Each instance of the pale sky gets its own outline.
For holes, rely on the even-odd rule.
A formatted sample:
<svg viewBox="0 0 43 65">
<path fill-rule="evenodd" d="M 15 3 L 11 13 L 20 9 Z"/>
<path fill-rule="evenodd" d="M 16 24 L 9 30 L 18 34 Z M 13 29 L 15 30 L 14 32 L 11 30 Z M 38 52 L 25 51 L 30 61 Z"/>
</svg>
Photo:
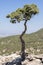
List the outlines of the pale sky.
<svg viewBox="0 0 43 65">
<path fill-rule="evenodd" d="M 43 0 L 0 0 L 0 36 L 5 36 L 9 35 L 7 36 L 12 35 L 21 34 L 24 29 L 24 24 L 23 26 L 24 22 L 22 20 L 21 23 L 18 23 L 14 24 L 10 23 L 10 20 L 6 18 L 6 15 L 14 11 L 18 8 L 22 8 L 25 4 L 33 4 L 33 3 L 37 5 L 39 9 L 39 14 L 34 16 L 35 17 L 32 17 L 30 21 L 27 22 L 27 33 L 32 33 L 42 28 L 43 28 Z"/>
</svg>

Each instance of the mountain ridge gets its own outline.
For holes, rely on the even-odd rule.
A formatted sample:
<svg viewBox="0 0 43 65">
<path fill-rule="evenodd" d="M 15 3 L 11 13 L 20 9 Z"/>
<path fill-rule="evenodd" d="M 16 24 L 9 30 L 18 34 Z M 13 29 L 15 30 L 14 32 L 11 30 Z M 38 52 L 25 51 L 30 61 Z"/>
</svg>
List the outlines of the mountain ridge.
<svg viewBox="0 0 43 65">
<path fill-rule="evenodd" d="M 38 54 L 39 53 L 40 54 L 40 53 L 43 53 L 43 29 L 40 29 L 39 31 L 36 32 L 31 34 L 26 34 L 23 36 L 23 39 L 24 39 L 26 46 L 26 48 L 28 48 L 28 49 L 30 53 L 34 53 L 32 51 L 34 50 L 34 52 L 35 54 Z M 0 54 L 10 54 L 13 53 L 21 49 L 21 42 L 19 37 L 20 35 L 13 35 L 13 36 L 8 36 L 8 37 L 0 38 Z M 30 49 L 32 48 L 33 50 Z M 37 50 L 39 50 L 37 51 Z M 38 52 L 39 51 L 39 52 Z"/>
<path fill-rule="evenodd" d="M 28 34 L 27 32 L 26 34 L 30 35 L 35 33 L 40 32 L 42 31 L 43 33 L 43 28 L 40 29 L 34 32 Z M 3 35 L 1 33 L 0 38 L 1 38 L 13 36 L 17 36 L 21 34 L 15 35 L 11 35 L 7 36 L 9 35 L 5 36 L 1 36 Z"/>
</svg>

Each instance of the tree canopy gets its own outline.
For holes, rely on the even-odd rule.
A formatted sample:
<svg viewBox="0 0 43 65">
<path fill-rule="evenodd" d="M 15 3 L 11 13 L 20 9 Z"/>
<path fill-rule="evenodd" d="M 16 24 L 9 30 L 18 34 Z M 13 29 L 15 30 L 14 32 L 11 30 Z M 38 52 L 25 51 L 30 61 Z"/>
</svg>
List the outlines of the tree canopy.
<svg viewBox="0 0 43 65">
<path fill-rule="evenodd" d="M 7 15 L 6 17 L 11 19 L 10 22 L 14 23 L 19 22 L 25 20 L 30 20 L 32 16 L 38 14 L 39 12 L 38 7 L 37 9 L 37 5 L 33 4 L 29 5 L 31 4 L 27 4 L 26 6 L 25 4 L 23 8 L 19 8 L 15 11 Z"/>
</svg>

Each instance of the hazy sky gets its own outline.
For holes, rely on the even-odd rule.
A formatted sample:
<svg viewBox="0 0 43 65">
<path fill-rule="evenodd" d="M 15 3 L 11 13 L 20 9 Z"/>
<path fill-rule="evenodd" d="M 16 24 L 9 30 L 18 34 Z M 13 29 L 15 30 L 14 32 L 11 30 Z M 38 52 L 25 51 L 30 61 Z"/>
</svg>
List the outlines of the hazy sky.
<svg viewBox="0 0 43 65">
<path fill-rule="evenodd" d="M 33 3 L 37 5 L 39 9 L 39 14 L 31 18 L 31 20 L 27 22 L 27 33 L 31 33 L 37 31 L 38 29 L 43 28 L 43 0 L 0 0 L 0 36 L 3 36 L 17 34 L 21 34 L 24 29 L 24 24 L 23 26 L 24 22 L 22 20 L 21 23 L 18 23 L 14 24 L 10 23 L 10 20 L 6 18 L 6 15 L 12 12 L 13 10 L 14 12 L 17 8 L 21 8 L 26 4 L 32 4 Z"/>
</svg>

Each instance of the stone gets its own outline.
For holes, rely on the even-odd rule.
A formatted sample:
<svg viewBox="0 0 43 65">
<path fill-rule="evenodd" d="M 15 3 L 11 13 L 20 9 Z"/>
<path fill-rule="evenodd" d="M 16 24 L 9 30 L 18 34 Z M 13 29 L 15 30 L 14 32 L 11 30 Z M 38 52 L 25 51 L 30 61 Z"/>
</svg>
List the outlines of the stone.
<svg viewBox="0 0 43 65">
<path fill-rule="evenodd" d="M 15 53 L 7 56 L 1 56 L 0 54 L 0 65 L 43 65 L 43 54 L 36 55 L 30 54 L 28 54 L 28 57 L 27 55 L 24 61 L 23 62 L 20 55 Z"/>
</svg>

